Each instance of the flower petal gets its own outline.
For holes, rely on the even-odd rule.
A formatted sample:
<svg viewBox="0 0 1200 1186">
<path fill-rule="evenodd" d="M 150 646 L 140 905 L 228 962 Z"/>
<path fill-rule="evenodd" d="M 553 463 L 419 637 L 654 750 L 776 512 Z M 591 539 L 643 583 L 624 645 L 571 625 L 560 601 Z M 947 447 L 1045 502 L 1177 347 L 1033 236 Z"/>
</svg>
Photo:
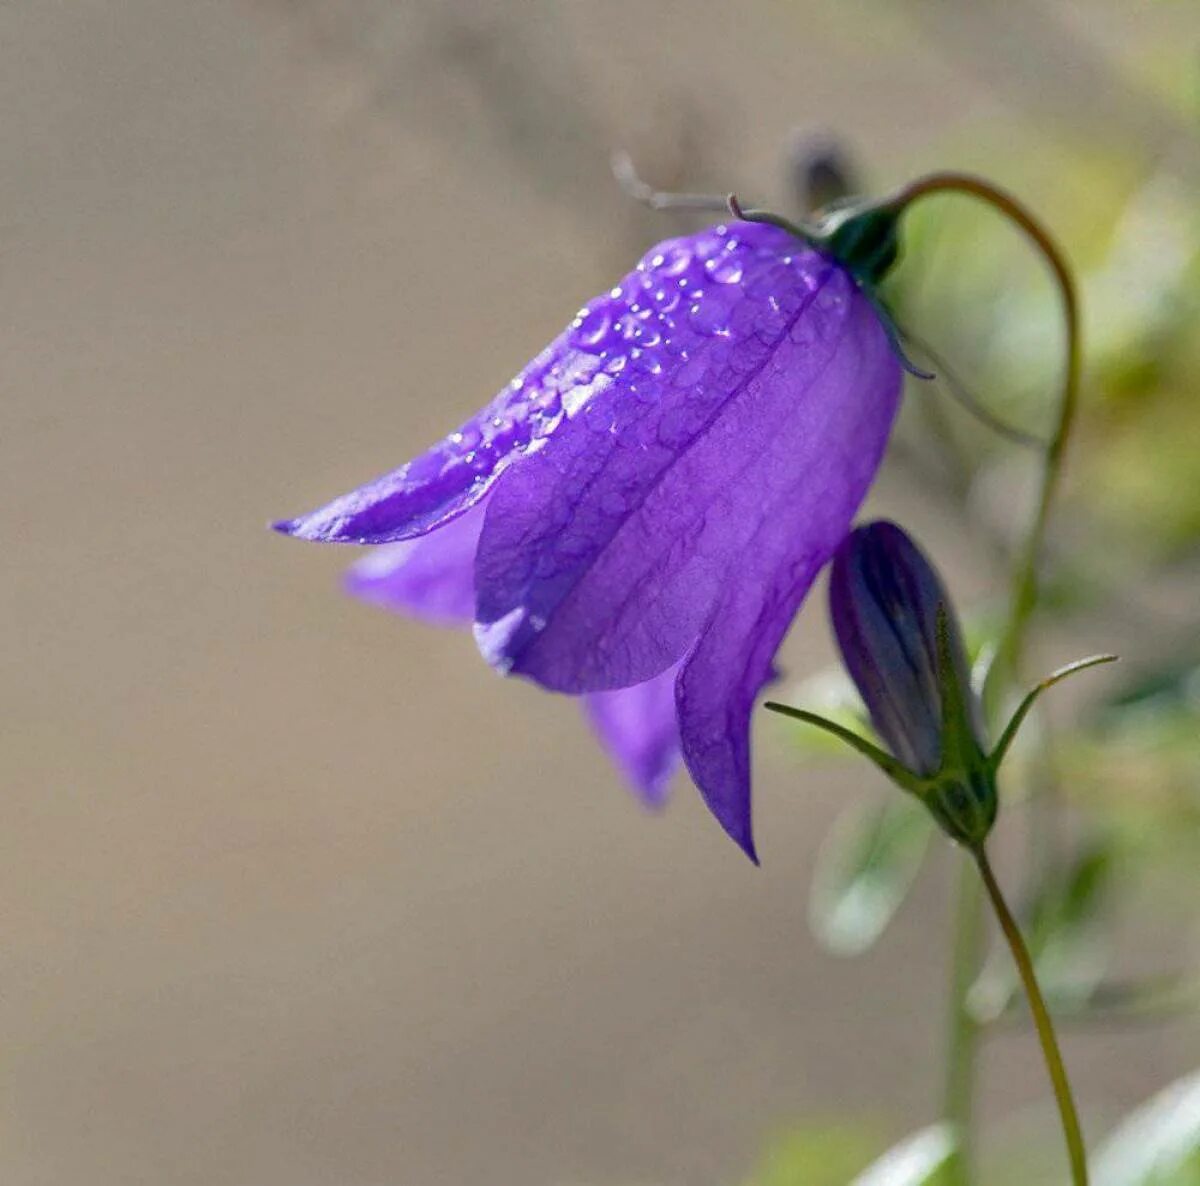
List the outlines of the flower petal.
<svg viewBox="0 0 1200 1186">
<path fill-rule="evenodd" d="M 379 544 L 416 538 L 443 524 L 477 503 L 509 465 L 537 446 L 561 424 L 565 408 L 577 409 L 610 380 L 599 372 L 600 360 L 593 354 L 573 348 L 570 329 L 552 343 L 476 416 L 418 458 L 306 515 L 273 524 L 277 531 L 300 538 L 320 542 Z"/>
<path fill-rule="evenodd" d="M 755 535 L 746 544 L 741 563 L 694 651 L 684 663 L 677 684 L 677 705 L 685 764 L 714 815 L 751 859 L 756 859 L 751 825 L 749 726 L 754 699 L 774 675 L 773 658 L 816 575 L 835 551 L 871 483 L 883 453 L 898 400 L 901 378 L 884 334 L 865 300 L 852 308 L 838 350 L 808 394 L 822 410 L 816 424 L 780 424 L 785 454 L 793 460 L 785 481 L 762 483 L 764 506 Z"/>
<path fill-rule="evenodd" d="M 585 711 L 596 735 L 623 775 L 648 805 L 656 807 L 665 802 L 671 777 L 679 764 L 680 753 L 675 698 L 676 667 L 672 667 L 649 681 L 619 690 L 588 694 L 583 698 Z"/>
<path fill-rule="evenodd" d="M 683 272 L 691 305 L 646 318 L 646 338 L 614 381 L 539 452 L 497 485 L 477 553 L 478 639 L 488 661 L 565 692 L 593 691 L 643 682 L 679 660 L 692 646 L 731 579 L 740 579 L 749 545 L 766 516 L 785 511 L 796 524 L 795 550 L 802 555 L 810 543 L 805 520 L 833 509 L 842 534 L 875 466 L 894 413 L 901 372 L 876 313 L 844 272 L 775 228 L 737 223 L 724 237 L 718 228 L 681 241 L 693 258 Z M 661 252 L 640 266 L 657 291 L 668 289 Z M 842 476 L 858 469 L 863 455 L 871 457 L 869 472 L 861 483 Z M 855 438 L 861 424 L 868 437 L 865 447 Z"/>
<path fill-rule="evenodd" d="M 348 592 L 364 601 L 435 624 L 465 626 L 473 620 L 475 607 L 474 559 L 484 518 L 485 500 L 458 517 L 419 538 L 376 547 L 359 559 L 346 573 L 345 586 Z"/>
</svg>

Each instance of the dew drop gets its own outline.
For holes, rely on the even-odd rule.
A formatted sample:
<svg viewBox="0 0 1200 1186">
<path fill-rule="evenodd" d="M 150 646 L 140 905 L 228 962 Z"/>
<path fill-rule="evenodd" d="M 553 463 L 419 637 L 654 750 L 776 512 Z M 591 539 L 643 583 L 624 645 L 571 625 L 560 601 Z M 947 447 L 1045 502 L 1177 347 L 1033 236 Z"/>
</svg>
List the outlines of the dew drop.
<svg viewBox="0 0 1200 1186">
<path fill-rule="evenodd" d="M 631 360 L 634 367 L 641 372 L 654 376 L 660 375 L 663 371 L 662 362 L 656 353 L 649 351 L 634 351 L 631 356 Z"/>
<path fill-rule="evenodd" d="M 731 285 L 739 283 L 743 276 L 743 265 L 739 259 L 727 256 L 723 258 L 718 256 L 706 262 L 705 269 L 714 281 L 718 283 Z"/>
<path fill-rule="evenodd" d="M 485 447 L 468 453 L 464 459 L 469 468 L 475 472 L 481 474 L 488 472 L 492 467 L 492 461 L 490 453 Z"/>
<path fill-rule="evenodd" d="M 680 296 L 677 291 L 671 291 L 665 288 L 660 288 L 651 293 L 651 302 L 660 312 L 665 313 L 672 311 L 679 304 Z"/>
<path fill-rule="evenodd" d="M 466 452 L 473 450 L 479 443 L 481 435 L 477 427 L 473 424 L 468 424 L 458 431 L 451 434 L 449 438 L 451 443 Z"/>
<path fill-rule="evenodd" d="M 654 271 L 664 277 L 674 277 L 682 275 L 690 266 L 692 259 L 692 253 L 689 248 L 680 243 L 676 243 L 668 246 L 654 257 L 652 264 Z"/>
<path fill-rule="evenodd" d="M 615 325 L 623 340 L 632 341 L 638 337 L 641 327 L 638 319 L 634 314 L 630 313 L 622 316 Z"/>
<path fill-rule="evenodd" d="M 572 324 L 569 336 L 570 345 L 590 353 L 599 353 L 612 335 L 612 318 L 603 307 L 584 308 Z"/>
</svg>

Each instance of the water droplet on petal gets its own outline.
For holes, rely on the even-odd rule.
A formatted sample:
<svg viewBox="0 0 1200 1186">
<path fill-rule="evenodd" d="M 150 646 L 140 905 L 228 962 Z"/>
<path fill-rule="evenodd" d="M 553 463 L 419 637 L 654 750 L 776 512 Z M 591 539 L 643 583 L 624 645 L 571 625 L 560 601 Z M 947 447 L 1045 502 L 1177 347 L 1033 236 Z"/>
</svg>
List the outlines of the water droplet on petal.
<svg viewBox="0 0 1200 1186">
<path fill-rule="evenodd" d="M 662 363 L 657 353 L 652 351 L 636 351 L 631 355 L 633 366 L 640 371 L 653 376 L 660 375 L 663 371 Z"/>
<path fill-rule="evenodd" d="M 621 317 L 617 323 L 617 329 L 619 330 L 621 337 L 627 341 L 633 340 L 637 337 L 640 330 L 640 323 L 635 315 L 631 314 L 626 314 Z"/>
<path fill-rule="evenodd" d="M 667 277 L 674 277 L 682 275 L 688 268 L 692 260 L 692 253 L 689 248 L 681 244 L 677 243 L 668 246 L 656 256 L 652 266 L 658 274 Z"/>
<path fill-rule="evenodd" d="M 667 313 L 673 310 L 679 304 L 680 296 L 678 292 L 669 290 L 665 288 L 660 288 L 651 293 L 651 299 L 654 306 L 662 313 Z"/>
<path fill-rule="evenodd" d="M 705 269 L 714 281 L 720 284 L 736 284 L 740 282 L 743 276 L 743 266 L 739 259 L 728 256 L 724 257 L 718 256 L 706 262 Z"/>
<path fill-rule="evenodd" d="M 570 344 L 579 349 L 592 353 L 599 353 L 612 335 L 612 318 L 604 308 L 599 306 L 594 308 L 584 308 L 572 324 L 569 335 Z"/>
<path fill-rule="evenodd" d="M 485 446 L 466 454 L 464 459 L 467 465 L 474 471 L 481 474 L 485 473 L 493 468 L 493 462 L 490 450 Z"/>
</svg>

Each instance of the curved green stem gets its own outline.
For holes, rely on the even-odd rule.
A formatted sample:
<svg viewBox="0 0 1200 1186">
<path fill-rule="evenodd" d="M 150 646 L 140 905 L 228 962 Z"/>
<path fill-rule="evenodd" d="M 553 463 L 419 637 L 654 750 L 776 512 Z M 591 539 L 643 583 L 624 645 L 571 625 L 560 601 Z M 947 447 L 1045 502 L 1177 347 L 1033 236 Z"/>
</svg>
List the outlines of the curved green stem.
<svg viewBox="0 0 1200 1186">
<path fill-rule="evenodd" d="M 1059 1110 L 1070 1162 L 1073 1186 L 1087 1186 L 1088 1175 L 1084 1142 L 1072 1093 L 1054 1027 L 1037 981 L 1031 957 L 1018 926 L 1009 909 L 992 870 L 984 849 L 981 845 L 973 854 L 985 888 L 1013 957 L 1028 998 Z"/>
<path fill-rule="evenodd" d="M 1019 666 L 1028 622 L 1037 601 L 1038 569 L 1051 508 L 1061 475 L 1062 460 L 1074 420 L 1078 397 L 1082 359 L 1079 304 L 1077 288 L 1064 253 L 1049 232 L 1023 204 L 1003 189 L 973 174 L 947 171 L 930 174 L 901 189 L 885 202 L 901 211 L 923 197 L 941 193 L 960 193 L 980 200 L 1000 212 L 1029 238 L 1050 266 L 1061 295 L 1066 335 L 1066 357 L 1057 424 L 1045 450 L 1039 496 L 1035 512 L 1013 575 L 1009 614 L 993 673 L 995 679 L 1008 679 Z"/>
</svg>

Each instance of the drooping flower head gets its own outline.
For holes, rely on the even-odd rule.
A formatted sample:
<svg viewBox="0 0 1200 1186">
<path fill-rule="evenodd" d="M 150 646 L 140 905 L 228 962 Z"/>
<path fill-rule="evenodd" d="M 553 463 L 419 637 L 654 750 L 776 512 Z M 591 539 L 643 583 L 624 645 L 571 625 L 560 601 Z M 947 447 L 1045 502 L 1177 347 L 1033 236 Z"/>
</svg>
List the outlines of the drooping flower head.
<svg viewBox="0 0 1200 1186">
<path fill-rule="evenodd" d="M 897 407 L 902 369 L 876 308 L 858 284 L 864 277 L 777 226 L 737 221 L 659 244 L 610 292 L 596 299 L 480 413 L 417 459 L 310 514 L 276 525 L 284 533 L 315 541 L 391 545 L 360 562 L 350 577 L 352 591 L 369 600 L 439 621 L 472 621 L 481 652 L 497 670 L 528 677 L 549 690 L 584 696 L 595 729 L 644 796 L 659 800 L 679 752 L 715 817 L 752 858 L 749 727 L 754 698 L 772 677 L 775 652 L 816 575 L 842 541 L 879 465 Z"/>
</svg>

